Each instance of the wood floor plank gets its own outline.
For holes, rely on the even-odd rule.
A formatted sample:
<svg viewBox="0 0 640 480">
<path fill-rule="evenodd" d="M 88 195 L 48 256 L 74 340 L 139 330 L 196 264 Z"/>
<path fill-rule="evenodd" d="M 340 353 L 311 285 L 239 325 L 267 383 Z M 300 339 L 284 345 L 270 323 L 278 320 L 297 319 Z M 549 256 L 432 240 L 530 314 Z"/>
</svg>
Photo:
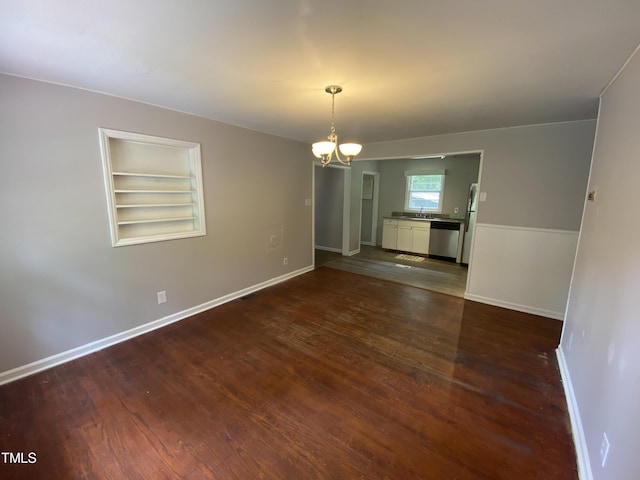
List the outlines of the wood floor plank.
<svg viewBox="0 0 640 480">
<path fill-rule="evenodd" d="M 503 309 L 388 281 L 325 267 L 105 350 L 0 387 L 0 451 L 37 453 L 36 464 L 0 464 L 0 478 L 255 479 L 577 479 L 575 454 L 554 350 L 559 340 L 561 322 Z"/>
</svg>

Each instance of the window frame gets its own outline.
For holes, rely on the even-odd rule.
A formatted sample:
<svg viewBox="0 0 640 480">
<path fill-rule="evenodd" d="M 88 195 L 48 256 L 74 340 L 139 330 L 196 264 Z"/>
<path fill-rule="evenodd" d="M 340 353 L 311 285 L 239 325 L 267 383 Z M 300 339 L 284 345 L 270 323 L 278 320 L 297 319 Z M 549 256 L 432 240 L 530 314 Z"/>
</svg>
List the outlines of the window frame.
<svg viewBox="0 0 640 480">
<path fill-rule="evenodd" d="M 446 176 L 446 171 L 408 171 L 404 173 L 406 178 L 405 189 L 405 206 L 404 204 L 405 211 L 429 213 L 442 213 Z M 411 192 L 437 192 L 439 196 L 438 199 L 438 208 L 418 207 L 410 207 Z M 412 178 L 418 176 L 437 176 L 441 177 L 441 188 L 437 190 L 411 190 Z"/>
</svg>

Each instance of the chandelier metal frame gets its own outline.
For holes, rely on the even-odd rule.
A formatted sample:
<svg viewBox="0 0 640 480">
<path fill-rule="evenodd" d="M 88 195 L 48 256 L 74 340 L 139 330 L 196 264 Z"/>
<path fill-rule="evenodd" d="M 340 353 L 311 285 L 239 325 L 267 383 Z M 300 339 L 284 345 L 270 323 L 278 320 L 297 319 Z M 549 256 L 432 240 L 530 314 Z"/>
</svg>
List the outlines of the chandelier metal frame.
<svg viewBox="0 0 640 480">
<path fill-rule="evenodd" d="M 343 89 L 338 85 L 330 85 L 325 88 L 325 92 L 331 94 L 332 98 L 332 112 L 330 132 L 326 141 L 317 142 L 312 145 L 312 152 L 316 157 L 321 159 L 322 166 L 324 167 L 330 164 L 332 160 L 335 151 L 335 157 L 342 165 L 350 166 L 352 159 L 360 153 L 362 145 L 355 143 L 346 143 L 338 145 L 338 136 L 335 127 L 335 95 L 341 93 Z M 339 151 L 345 156 L 345 160 L 341 159 Z"/>
</svg>

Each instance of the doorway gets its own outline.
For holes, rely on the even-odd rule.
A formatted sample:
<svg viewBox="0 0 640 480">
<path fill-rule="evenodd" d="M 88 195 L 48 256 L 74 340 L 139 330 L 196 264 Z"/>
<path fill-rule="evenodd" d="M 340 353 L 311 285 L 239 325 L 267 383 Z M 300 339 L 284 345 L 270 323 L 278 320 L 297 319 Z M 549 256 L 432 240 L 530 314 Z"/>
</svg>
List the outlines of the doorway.
<svg viewBox="0 0 640 480">
<path fill-rule="evenodd" d="M 316 251 L 315 266 L 326 265 L 380 278 L 388 277 L 396 281 L 452 295 L 463 296 L 467 288 L 469 270 L 466 266 L 427 257 L 407 260 L 402 257 L 412 257 L 408 253 L 385 250 L 381 247 L 383 218 L 405 210 L 406 178 L 407 171 L 437 169 L 446 171 L 447 179 L 443 194 L 443 208 L 441 214 L 446 217 L 464 219 L 470 184 L 479 182 L 483 152 L 460 152 L 437 156 L 427 156 L 370 160 L 360 168 L 353 168 L 353 180 L 342 184 L 348 191 L 343 192 L 345 198 L 350 199 L 353 208 L 347 208 L 343 203 L 343 212 L 355 221 L 343 226 L 343 233 L 350 229 L 352 253 L 340 254 L 338 249 L 320 252 Z M 349 243 L 349 238 L 342 239 Z"/>
<path fill-rule="evenodd" d="M 346 168 L 330 165 L 326 167 L 316 164 L 314 168 L 314 241 L 315 250 L 331 252 L 348 255 L 349 249 L 349 224 L 351 170 Z"/>
<path fill-rule="evenodd" d="M 360 209 L 360 244 L 374 247 L 377 243 L 378 217 L 379 187 L 380 172 L 362 171 L 362 181 Z"/>
</svg>

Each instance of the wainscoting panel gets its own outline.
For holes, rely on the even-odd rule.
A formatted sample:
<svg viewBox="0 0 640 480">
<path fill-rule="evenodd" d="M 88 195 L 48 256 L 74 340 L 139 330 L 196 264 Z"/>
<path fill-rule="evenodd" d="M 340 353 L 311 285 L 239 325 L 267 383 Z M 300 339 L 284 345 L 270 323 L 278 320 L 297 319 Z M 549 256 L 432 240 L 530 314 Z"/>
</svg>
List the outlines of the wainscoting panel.
<svg viewBox="0 0 640 480">
<path fill-rule="evenodd" d="M 579 232 L 572 231 L 505 226 L 486 224 L 477 224 L 467 287 L 465 298 L 481 302 L 562 320 L 565 312 Z"/>
</svg>

